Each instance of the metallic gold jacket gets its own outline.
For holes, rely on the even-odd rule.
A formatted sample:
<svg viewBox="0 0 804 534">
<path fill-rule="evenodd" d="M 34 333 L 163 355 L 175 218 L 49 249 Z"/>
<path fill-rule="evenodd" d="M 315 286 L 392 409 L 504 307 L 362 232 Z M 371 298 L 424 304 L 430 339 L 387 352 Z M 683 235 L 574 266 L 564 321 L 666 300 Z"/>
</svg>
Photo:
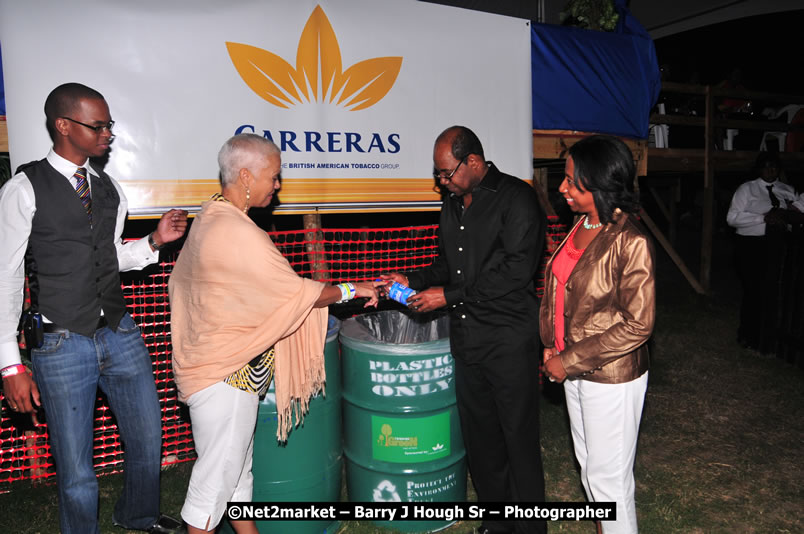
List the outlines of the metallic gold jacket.
<svg viewBox="0 0 804 534">
<path fill-rule="evenodd" d="M 601 383 L 623 383 L 639 378 L 649 367 L 647 342 L 653 330 L 655 318 L 654 256 L 651 242 L 633 217 L 616 209 L 613 223 L 607 224 L 588 246 L 574 268 L 565 286 L 564 314 L 565 318 L 565 349 L 559 356 L 569 378 L 578 378 Z M 556 279 L 552 272 L 553 259 L 566 243 L 566 237 L 548 262 L 545 271 L 545 288 L 540 310 L 540 334 L 545 347 L 554 347 L 554 315 Z"/>
</svg>

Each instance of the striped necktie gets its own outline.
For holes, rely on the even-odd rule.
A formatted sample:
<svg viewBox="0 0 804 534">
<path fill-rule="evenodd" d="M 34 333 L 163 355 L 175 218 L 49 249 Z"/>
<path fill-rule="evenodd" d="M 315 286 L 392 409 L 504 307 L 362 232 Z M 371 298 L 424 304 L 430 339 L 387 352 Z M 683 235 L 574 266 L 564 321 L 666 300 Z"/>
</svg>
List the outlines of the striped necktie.
<svg viewBox="0 0 804 534">
<path fill-rule="evenodd" d="M 87 213 L 90 224 L 92 224 L 92 211 L 90 191 L 89 184 L 87 178 L 87 172 L 85 167 L 79 167 L 75 172 L 74 177 L 76 180 L 76 184 L 75 189 Z"/>
</svg>

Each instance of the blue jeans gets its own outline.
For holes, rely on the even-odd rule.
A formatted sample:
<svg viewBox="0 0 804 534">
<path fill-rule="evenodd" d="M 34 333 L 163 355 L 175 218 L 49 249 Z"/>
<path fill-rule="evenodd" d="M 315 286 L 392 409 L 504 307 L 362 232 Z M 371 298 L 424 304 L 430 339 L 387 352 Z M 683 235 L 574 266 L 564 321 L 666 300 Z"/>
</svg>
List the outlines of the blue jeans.
<svg viewBox="0 0 804 534">
<path fill-rule="evenodd" d="M 98 386 L 106 394 L 117 421 L 125 452 L 123 492 L 115 506 L 113 519 L 116 524 L 133 529 L 149 529 L 159 517 L 159 489 L 161 438 L 161 414 L 154 381 L 151 358 L 133 319 L 126 313 L 115 332 L 108 327 L 101 328 L 90 338 L 74 332 L 60 333 L 46 333 L 43 347 L 32 351 L 33 375 L 39 388 L 48 426 L 51 452 L 55 461 L 58 485 L 60 526 L 62 534 L 85 533 L 99 533 L 98 518 L 98 488 L 93 463 L 93 415 Z"/>
</svg>

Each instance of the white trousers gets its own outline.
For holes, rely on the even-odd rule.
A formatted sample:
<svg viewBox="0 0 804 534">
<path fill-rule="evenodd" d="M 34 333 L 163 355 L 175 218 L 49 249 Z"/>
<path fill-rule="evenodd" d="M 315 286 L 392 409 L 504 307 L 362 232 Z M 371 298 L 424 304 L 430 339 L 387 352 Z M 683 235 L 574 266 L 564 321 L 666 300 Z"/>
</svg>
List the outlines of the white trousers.
<svg viewBox="0 0 804 534">
<path fill-rule="evenodd" d="M 239 390 L 223 382 L 219 382 L 190 396 L 187 401 L 190 411 L 192 430 L 197 456 L 192 472 L 185 501 L 181 513 L 182 518 L 191 526 L 204 530 L 212 530 L 221 520 L 228 501 L 251 501 L 253 485 L 252 466 L 253 446 L 259 403 L 258 395 Z"/>
<path fill-rule="evenodd" d="M 602 521 L 603 534 L 634 534 L 638 533 L 634 494 L 635 486 L 633 473 L 638 433 L 648 380 L 648 371 L 641 376 L 630 382 L 619 384 L 601 384 L 584 380 L 567 380 L 564 384 L 566 401 L 576 457 L 581 467 L 581 480 L 588 499 L 593 502 L 614 501 L 617 508 L 617 521 Z"/>
</svg>

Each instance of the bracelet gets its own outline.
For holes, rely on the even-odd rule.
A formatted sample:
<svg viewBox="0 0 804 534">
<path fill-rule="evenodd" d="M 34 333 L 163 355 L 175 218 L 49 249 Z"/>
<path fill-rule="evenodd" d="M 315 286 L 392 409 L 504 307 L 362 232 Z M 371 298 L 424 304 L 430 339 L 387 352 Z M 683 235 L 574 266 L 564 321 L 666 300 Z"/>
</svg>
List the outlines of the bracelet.
<svg viewBox="0 0 804 534">
<path fill-rule="evenodd" d="M 341 293 L 341 299 L 337 303 L 345 302 L 354 298 L 356 294 L 356 290 L 355 286 L 351 283 L 342 283 L 335 286 L 340 289 Z"/>
<path fill-rule="evenodd" d="M 5 378 L 28 372 L 27 371 L 27 367 L 21 363 L 19 364 L 15 364 L 4 368 L 0 371 L 0 375 Z"/>
<path fill-rule="evenodd" d="M 148 242 L 151 248 L 155 251 L 159 251 L 162 247 L 157 245 L 154 238 L 154 232 L 151 232 L 148 236 Z"/>
</svg>

